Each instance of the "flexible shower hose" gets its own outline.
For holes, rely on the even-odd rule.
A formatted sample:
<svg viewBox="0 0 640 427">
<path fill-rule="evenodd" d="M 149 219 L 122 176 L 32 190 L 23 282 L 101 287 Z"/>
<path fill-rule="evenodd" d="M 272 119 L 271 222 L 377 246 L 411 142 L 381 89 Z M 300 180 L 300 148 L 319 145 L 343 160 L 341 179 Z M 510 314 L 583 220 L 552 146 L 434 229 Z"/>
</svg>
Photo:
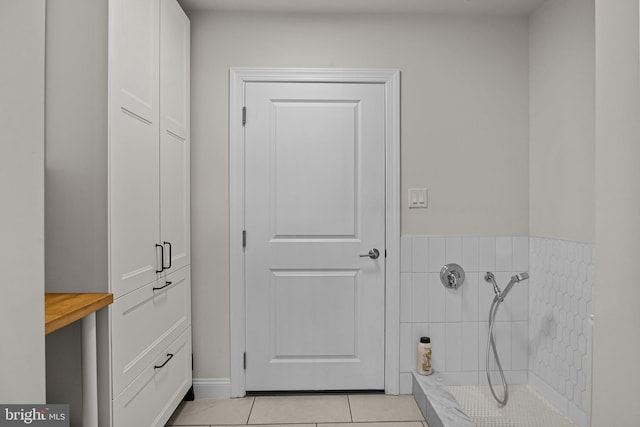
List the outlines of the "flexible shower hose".
<svg viewBox="0 0 640 427">
<path fill-rule="evenodd" d="M 489 329 L 486 354 L 486 371 L 488 383 L 493 396 L 498 403 L 500 407 L 506 405 L 508 398 L 508 388 L 497 350 L 493 333 L 494 324 L 497 311 L 500 304 L 503 300 L 499 296 L 495 296 L 491 305 L 489 313 Z M 491 348 L 493 350 L 494 358 L 500 374 L 504 391 L 504 395 L 503 400 L 499 398 L 494 390 L 490 375 L 490 371 L 489 366 L 490 362 L 489 357 Z"/>
</svg>

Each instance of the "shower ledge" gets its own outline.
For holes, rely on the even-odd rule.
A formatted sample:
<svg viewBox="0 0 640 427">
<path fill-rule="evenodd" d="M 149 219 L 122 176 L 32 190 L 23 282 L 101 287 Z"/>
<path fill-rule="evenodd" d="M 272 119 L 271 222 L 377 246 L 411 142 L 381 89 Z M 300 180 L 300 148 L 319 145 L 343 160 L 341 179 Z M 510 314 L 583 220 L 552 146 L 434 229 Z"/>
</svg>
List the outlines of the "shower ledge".
<svg viewBox="0 0 640 427">
<path fill-rule="evenodd" d="M 422 376 L 413 371 L 412 374 L 412 394 L 426 421 L 430 427 L 475 427 L 475 424 L 467 414 L 463 412 L 454 396 L 448 390 L 441 378 L 435 373 L 429 376 Z"/>
</svg>

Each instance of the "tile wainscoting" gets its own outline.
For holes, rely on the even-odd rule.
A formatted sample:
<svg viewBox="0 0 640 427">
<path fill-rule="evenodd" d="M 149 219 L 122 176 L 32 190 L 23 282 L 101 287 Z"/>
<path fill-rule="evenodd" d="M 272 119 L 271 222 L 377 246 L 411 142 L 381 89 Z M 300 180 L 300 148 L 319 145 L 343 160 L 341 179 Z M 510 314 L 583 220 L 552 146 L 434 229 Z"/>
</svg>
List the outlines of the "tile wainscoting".
<svg viewBox="0 0 640 427">
<path fill-rule="evenodd" d="M 431 336 L 434 368 L 447 385 L 486 384 L 485 366 L 488 325 L 488 310 L 494 295 L 491 285 L 483 281 L 486 271 L 494 271 L 499 286 L 503 288 L 513 274 L 529 270 L 531 279 L 517 284 L 499 309 L 495 331 L 498 349 L 508 382 L 529 384 L 580 426 L 587 426 L 590 407 L 592 321 L 590 317 L 594 262 L 594 244 L 530 236 L 445 237 L 437 236 L 403 236 L 401 241 L 400 374 L 400 393 L 411 393 L 411 370 L 416 368 L 416 348 L 420 336 Z M 467 274 L 464 284 L 456 290 L 446 289 L 440 282 L 439 273 L 443 265 L 453 262 L 461 265 Z M 497 369 L 491 360 L 491 370 Z"/>
<path fill-rule="evenodd" d="M 400 365 L 401 393 L 411 393 L 411 370 L 416 368 L 416 348 L 420 336 L 430 336 L 432 340 L 433 366 L 447 384 L 453 385 L 460 384 L 465 385 L 487 383 L 484 367 L 488 328 L 488 311 L 494 295 L 492 286 L 484 281 L 484 274 L 488 271 L 494 272 L 499 286 L 503 288 L 513 274 L 529 270 L 529 236 L 469 237 L 403 236 L 401 242 L 401 298 Z M 495 330 L 496 340 L 503 367 L 509 383 L 527 383 L 528 353 L 529 283 L 525 281 L 516 285 L 499 309 Z M 439 272 L 446 263 L 456 263 L 462 266 L 466 273 L 466 281 L 456 290 L 447 289 L 440 283 Z M 496 369 L 492 360 L 491 369 Z"/>
</svg>

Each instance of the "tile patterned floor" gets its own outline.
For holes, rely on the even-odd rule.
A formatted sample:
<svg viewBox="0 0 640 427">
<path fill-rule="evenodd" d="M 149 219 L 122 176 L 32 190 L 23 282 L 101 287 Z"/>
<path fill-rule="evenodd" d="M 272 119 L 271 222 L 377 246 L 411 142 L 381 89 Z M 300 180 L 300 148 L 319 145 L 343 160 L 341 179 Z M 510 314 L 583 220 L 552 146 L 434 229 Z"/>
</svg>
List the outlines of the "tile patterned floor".
<svg viewBox="0 0 640 427">
<path fill-rule="evenodd" d="M 540 396 L 534 389 L 527 385 L 509 385 L 509 400 L 505 407 L 499 408 L 491 395 L 488 386 L 472 386 L 448 386 L 449 391 L 454 395 L 460 406 L 472 419 L 477 427 L 579 427 L 567 417 Z M 502 397 L 502 387 L 498 386 L 496 390 Z"/>
<path fill-rule="evenodd" d="M 294 427 L 428 427 L 412 396 L 359 395 L 255 397 L 222 400 L 210 399 L 199 399 L 192 402 L 183 402 L 178 408 L 166 425 L 183 427 L 257 425 L 261 427 L 279 426 Z"/>
</svg>

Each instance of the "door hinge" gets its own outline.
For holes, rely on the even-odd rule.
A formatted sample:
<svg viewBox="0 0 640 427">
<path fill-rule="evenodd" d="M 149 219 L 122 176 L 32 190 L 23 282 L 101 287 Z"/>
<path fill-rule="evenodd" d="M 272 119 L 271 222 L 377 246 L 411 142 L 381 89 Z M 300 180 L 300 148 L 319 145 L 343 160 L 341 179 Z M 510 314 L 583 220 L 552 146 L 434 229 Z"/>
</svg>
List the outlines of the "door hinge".
<svg viewBox="0 0 640 427">
<path fill-rule="evenodd" d="M 387 251 L 385 248 L 385 258 L 387 258 Z"/>
<path fill-rule="evenodd" d="M 247 236 L 246 230 L 243 230 L 242 233 L 242 247 L 245 248 L 246 248 Z"/>
<path fill-rule="evenodd" d="M 242 107 L 242 126 L 244 127 L 246 124 L 246 107 Z"/>
<path fill-rule="evenodd" d="M 246 370 L 247 368 L 247 355 L 245 351 L 243 354 L 243 369 Z"/>
<path fill-rule="evenodd" d="M 192 361 L 192 372 L 194 369 L 194 358 L 193 353 L 191 357 Z"/>
</svg>

